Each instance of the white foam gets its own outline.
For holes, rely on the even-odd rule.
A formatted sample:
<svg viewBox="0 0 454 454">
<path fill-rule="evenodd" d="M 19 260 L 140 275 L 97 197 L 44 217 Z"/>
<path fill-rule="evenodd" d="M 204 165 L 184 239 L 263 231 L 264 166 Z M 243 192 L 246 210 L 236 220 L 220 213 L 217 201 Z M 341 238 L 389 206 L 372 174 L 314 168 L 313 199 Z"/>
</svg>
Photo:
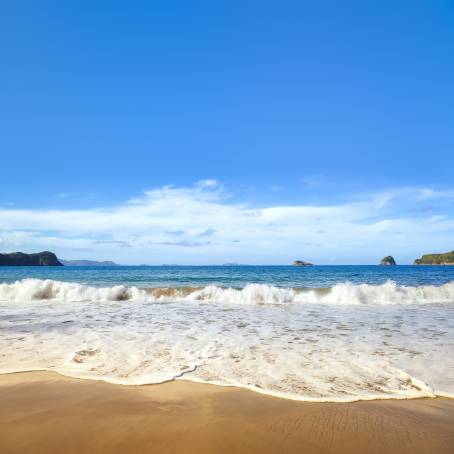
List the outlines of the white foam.
<svg viewBox="0 0 454 454">
<path fill-rule="evenodd" d="M 147 301 L 151 302 L 160 301 L 173 301 L 177 299 L 204 301 L 223 303 L 250 304 L 285 304 L 298 303 L 352 305 L 438 303 L 454 303 L 454 281 L 440 286 L 399 286 L 391 281 L 378 285 L 342 283 L 334 285 L 331 289 L 300 290 L 272 286 L 264 284 L 249 284 L 241 289 L 219 287 L 214 285 L 196 289 L 175 289 L 164 292 L 160 289 L 151 289 L 147 291 L 133 286 L 129 287 L 121 285 L 109 287 L 95 287 L 74 283 L 50 280 L 26 279 L 9 284 L 0 284 L 0 301 L 27 301 L 53 299 L 70 302 L 75 301 Z"/>
<path fill-rule="evenodd" d="M 55 299 L 62 301 L 106 301 L 135 300 L 145 298 L 145 292 L 135 287 L 127 287 L 122 285 L 100 288 L 75 283 L 50 280 L 30 279 L 25 279 L 11 284 L 0 284 L 0 301 L 25 301 Z"/>
<path fill-rule="evenodd" d="M 242 289 L 228 289 L 212 286 L 194 290 L 154 291 L 122 286 L 99 288 L 79 284 L 30 279 L 0 286 L 0 373 L 31 370 L 52 370 L 66 375 L 123 384 L 157 383 L 178 378 L 248 388 L 260 392 L 293 399 L 317 401 L 349 401 L 361 399 L 406 398 L 454 394 L 454 283 L 436 287 L 402 287 L 390 282 L 380 286 L 339 284 L 328 290 L 297 291 L 293 289 L 251 284 Z"/>
</svg>

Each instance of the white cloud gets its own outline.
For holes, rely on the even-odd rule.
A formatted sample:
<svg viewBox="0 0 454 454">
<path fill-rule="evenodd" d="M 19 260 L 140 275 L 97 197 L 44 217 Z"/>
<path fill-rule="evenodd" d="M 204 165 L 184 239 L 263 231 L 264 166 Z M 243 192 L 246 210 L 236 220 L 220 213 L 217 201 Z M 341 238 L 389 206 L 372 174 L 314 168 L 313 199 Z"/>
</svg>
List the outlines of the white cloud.
<svg viewBox="0 0 454 454">
<path fill-rule="evenodd" d="M 423 188 L 418 191 L 418 195 L 421 200 L 440 199 L 450 199 L 454 200 L 454 190 L 437 190 L 430 188 Z"/>
<path fill-rule="evenodd" d="M 446 196 L 449 191 L 439 192 L 426 188 L 406 188 L 355 197 L 349 203 L 320 206 L 304 205 L 256 207 L 230 202 L 221 184 L 215 180 L 201 180 L 191 187 L 166 186 L 147 190 L 140 196 L 119 205 L 82 210 L 31 210 L 8 208 L 0 209 L 0 243 L 3 250 L 54 250 L 62 258 L 112 259 L 124 263 L 222 263 L 228 260 L 246 263 L 287 263 L 295 259 L 311 260 L 317 263 L 330 263 L 334 257 L 338 263 L 376 263 L 383 255 L 392 254 L 401 262 L 408 262 L 424 252 L 451 250 L 453 246 L 454 216 L 445 209 L 435 207 L 428 218 L 420 207 L 429 197 L 432 203 Z"/>
<path fill-rule="evenodd" d="M 203 180 L 199 180 L 196 184 L 196 186 L 202 187 L 209 188 L 220 186 L 220 182 L 214 179 L 205 179 Z"/>
</svg>

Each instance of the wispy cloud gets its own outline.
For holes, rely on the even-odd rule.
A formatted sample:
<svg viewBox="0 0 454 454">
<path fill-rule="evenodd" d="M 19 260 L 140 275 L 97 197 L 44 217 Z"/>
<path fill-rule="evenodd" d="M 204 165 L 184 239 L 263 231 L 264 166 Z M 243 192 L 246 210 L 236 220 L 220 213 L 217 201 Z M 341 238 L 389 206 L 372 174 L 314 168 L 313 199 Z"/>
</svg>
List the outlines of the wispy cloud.
<svg viewBox="0 0 454 454">
<path fill-rule="evenodd" d="M 115 240 L 93 240 L 92 244 L 105 245 L 111 245 L 121 247 L 132 247 L 132 246 L 129 242 L 125 241 Z"/>
<path fill-rule="evenodd" d="M 202 180 L 199 180 L 196 184 L 196 186 L 204 188 L 210 188 L 217 187 L 221 186 L 219 181 L 214 179 L 206 179 Z"/>
<path fill-rule="evenodd" d="M 216 232 L 216 230 L 212 228 L 208 228 L 210 229 L 207 229 L 198 234 L 197 236 L 201 237 L 205 237 L 214 235 Z"/>
<path fill-rule="evenodd" d="M 175 246 L 180 247 L 200 247 L 205 246 L 211 244 L 210 242 L 200 242 L 185 240 L 181 240 L 183 241 L 169 241 L 155 242 L 151 242 L 148 244 L 155 245 Z"/>
<path fill-rule="evenodd" d="M 391 253 L 401 262 L 410 261 L 421 253 L 452 249 L 454 234 L 454 213 L 442 203 L 454 192 L 450 190 L 441 191 L 430 188 L 403 188 L 352 197 L 349 203 L 326 205 L 300 205 L 256 207 L 232 201 L 218 180 L 201 180 L 191 187 L 166 186 L 146 190 L 139 196 L 120 205 L 85 209 L 0 209 L 0 245 L 3 250 L 30 250 L 46 249 L 55 250 L 61 257 L 78 258 L 112 259 L 126 263 L 162 263 L 170 261 L 181 263 L 223 263 L 227 257 L 239 262 L 254 263 L 285 263 L 300 258 L 322 263 L 366 263 L 375 262 L 384 255 Z M 423 209 L 429 198 L 431 205 L 430 212 Z"/>
<path fill-rule="evenodd" d="M 420 189 L 417 193 L 418 198 L 423 200 L 440 199 L 450 199 L 454 201 L 454 190 L 438 190 L 430 188 L 422 188 L 424 189 Z"/>
<path fill-rule="evenodd" d="M 173 235 L 178 236 L 184 235 L 186 232 L 183 230 L 168 230 L 163 233 L 165 233 L 169 235 Z"/>
</svg>

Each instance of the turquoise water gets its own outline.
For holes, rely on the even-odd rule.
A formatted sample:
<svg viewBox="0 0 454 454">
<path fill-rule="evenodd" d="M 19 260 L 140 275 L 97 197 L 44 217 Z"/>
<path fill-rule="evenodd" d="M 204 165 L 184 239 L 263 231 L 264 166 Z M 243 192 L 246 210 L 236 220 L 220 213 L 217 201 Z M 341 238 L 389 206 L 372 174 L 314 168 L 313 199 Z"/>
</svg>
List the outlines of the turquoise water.
<svg viewBox="0 0 454 454">
<path fill-rule="evenodd" d="M 266 284 L 281 287 L 304 288 L 327 288 L 339 283 L 350 282 L 356 284 L 364 284 L 379 285 L 391 280 L 400 285 L 410 286 L 433 285 L 441 285 L 454 280 L 454 266 L 397 266 L 393 267 L 373 266 L 322 266 L 304 267 L 282 266 L 123 266 L 119 267 L 0 267 L 0 282 L 8 283 L 27 278 L 48 279 L 98 286 L 124 285 L 142 287 L 198 287 L 212 285 L 227 287 L 241 288 L 250 283 Z"/>
</svg>

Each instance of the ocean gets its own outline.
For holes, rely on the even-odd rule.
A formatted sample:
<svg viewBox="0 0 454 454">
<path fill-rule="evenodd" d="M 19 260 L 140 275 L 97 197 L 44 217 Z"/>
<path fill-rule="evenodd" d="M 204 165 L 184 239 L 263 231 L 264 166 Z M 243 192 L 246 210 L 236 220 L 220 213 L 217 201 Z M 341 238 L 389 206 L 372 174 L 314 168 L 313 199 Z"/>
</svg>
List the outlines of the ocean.
<svg viewBox="0 0 454 454">
<path fill-rule="evenodd" d="M 431 397 L 439 395 L 454 397 L 454 266 L 324 266 L 302 267 L 280 266 L 122 266 L 115 267 L 0 267 L 0 373 L 36 370 L 49 370 L 73 377 L 98 380 L 125 385 L 143 385 L 181 379 L 248 388 L 254 391 L 290 399 L 310 401 L 348 401 L 375 399 Z"/>
</svg>

